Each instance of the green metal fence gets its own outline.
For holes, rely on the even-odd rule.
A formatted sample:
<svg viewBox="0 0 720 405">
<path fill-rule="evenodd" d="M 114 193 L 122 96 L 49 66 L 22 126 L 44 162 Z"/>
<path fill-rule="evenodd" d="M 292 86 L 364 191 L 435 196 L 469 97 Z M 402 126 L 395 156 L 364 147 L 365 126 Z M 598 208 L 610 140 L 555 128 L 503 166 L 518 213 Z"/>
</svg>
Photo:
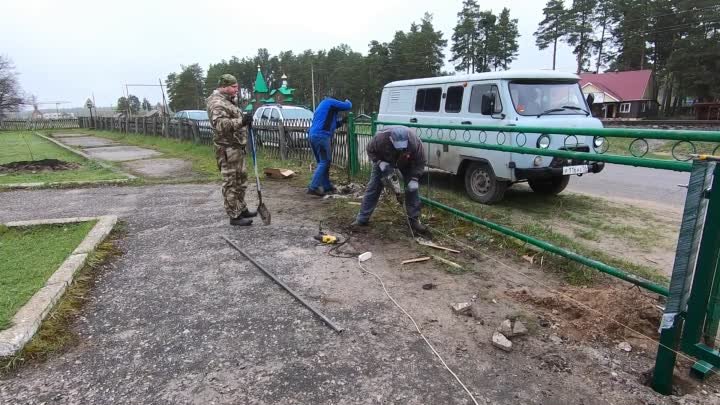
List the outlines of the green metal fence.
<svg viewBox="0 0 720 405">
<path fill-rule="evenodd" d="M 702 145 L 704 149 L 714 155 L 720 154 L 720 131 L 679 131 L 636 129 L 564 128 L 524 126 L 511 126 L 433 125 L 379 121 L 374 114 L 371 120 L 357 121 L 351 117 L 348 140 L 348 169 L 351 177 L 365 179 L 370 171 L 372 163 L 367 160 L 364 148 L 379 127 L 397 125 L 415 128 L 424 143 L 484 150 L 553 157 L 593 162 L 599 162 L 691 173 L 691 177 L 713 158 L 698 157 L 699 148 L 696 143 L 711 143 Z M 720 367 L 720 352 L 715 348 L 720 318 L 720 170 L 713 165 L 712 170 L 705 168 L 705 183 L 691 187 L 698 202 L 704 201 L 708 209 L 701 214 L 694 212 L 689 220 L 687 211 L 684 216 L 684 223 L 694 218 L 692 238 L 682 231 L 678 245 L 696 253 L 698 263 L 690 263 L 686 257 L 677 258 L 670 289 L 611 266 L 468 213 L 426 197 L 420 197 L 424 204 L 434 207 L 557 255 L 667 297 L 669 303 L 678 302 L 678 322 L 663 325 L 653 385 L 658 392 L 667 393 L 671 390 L 671 378 L 678 349 L 700 360 L 694 368 L 708 371 L 713 367 Z M 529 134 L 556 136 L 564 136 L 564 144 L 577 142 L 577 135 L 603 139 L 602 146 L 591 145 L 594 152 L 548 149 L 526 146 Z M 648 139 L 673 141 L 670 160 L 646 157 L 650 151 Z M 631 157 L 607 153 L 610 139 L 632 139 L 628 147 Z M 694 280 L 685 284 L 685 289 L 677 287 L 678 280 Z M 678 262 L 686 260 L 685 271 L 678 270 Z M 477 142 L 471 141 L 471 130 L 479 134 Z"/>
</svg>

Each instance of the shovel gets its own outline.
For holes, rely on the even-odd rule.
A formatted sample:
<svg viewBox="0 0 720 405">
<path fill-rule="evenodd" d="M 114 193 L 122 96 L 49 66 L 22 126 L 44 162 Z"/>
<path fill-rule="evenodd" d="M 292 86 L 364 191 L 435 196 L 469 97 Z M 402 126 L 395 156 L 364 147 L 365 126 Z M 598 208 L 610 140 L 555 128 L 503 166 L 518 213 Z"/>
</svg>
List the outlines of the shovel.
<svg viewBox="0 0 720 405">
<path fill-rule="evenodd" d="M 271 215 L 269 211 L 265 205 L 262 200 L 262 195 L 257 166 L 256 149 L 255 139 L 252 127 L 248 127 L 251 144 L 251 150 L 253 161 L 254 171 L 256 179 L 256 185 L 258 196 L 258 204 L 257 211 L 261 218 L 264 225 L 270 225 L 271 221 Z"/>
</svg>

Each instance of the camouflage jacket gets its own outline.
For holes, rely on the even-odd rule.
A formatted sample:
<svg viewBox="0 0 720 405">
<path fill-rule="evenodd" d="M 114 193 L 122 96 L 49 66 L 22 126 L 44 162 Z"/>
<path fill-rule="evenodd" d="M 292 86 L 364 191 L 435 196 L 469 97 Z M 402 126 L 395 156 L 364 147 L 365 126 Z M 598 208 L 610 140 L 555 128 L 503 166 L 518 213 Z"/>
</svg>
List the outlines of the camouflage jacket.
<svg viewBox="0 0 720 405">
<path fill-rule="evenodd" d="M 245 146 L 247 143 L 247 135 L 243 120 L 242 113 L 238 107 L 226 96 L 215 90 L 207 99 L 207 111 L 214 134 L 213 142 L 219 146 Z"/>
</svg>

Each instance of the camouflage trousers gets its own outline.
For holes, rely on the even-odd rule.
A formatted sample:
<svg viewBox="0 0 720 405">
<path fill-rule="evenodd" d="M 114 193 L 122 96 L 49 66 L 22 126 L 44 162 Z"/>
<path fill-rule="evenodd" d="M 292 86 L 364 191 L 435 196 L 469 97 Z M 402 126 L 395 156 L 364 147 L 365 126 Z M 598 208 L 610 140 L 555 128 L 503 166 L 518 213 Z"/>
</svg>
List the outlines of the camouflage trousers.
<svg viewBox="0 0 720 405">
<path fill-rule="evenodd" d="M 245 194 L 247 187 L 247 174 L 245 161 L 246 155 L 246 149 L 244 145 L 235 147 L 227 146 L 221 146 L 215 145 L 215 151 L 216 157 L 223 180 L 222 187 L 222 193 L 224 200 L 224 206 L 227 213 L 231 218 L 238 218 L 242 212 L 246 209 Z"/>
</svg>

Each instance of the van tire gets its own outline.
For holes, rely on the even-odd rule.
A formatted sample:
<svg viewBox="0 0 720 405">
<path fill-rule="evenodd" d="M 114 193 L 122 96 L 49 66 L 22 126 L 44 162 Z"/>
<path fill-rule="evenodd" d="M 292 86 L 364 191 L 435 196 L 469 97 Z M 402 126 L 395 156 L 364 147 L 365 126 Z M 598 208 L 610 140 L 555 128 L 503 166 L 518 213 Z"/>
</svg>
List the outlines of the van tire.
<svg viewBox="0 0 720 405">
<path fill-rule="evenodd" d="M 464 177 L 465 189 L 470 198 L 481 203 L 490 205 L 498 202 L 502 200 L 510 182 L 497 180 L 492 169 L 488 164 L 480 162 L 473 162 L 466 168 Z"/>
<path fill-rule="evenodd" d="M 528 180 L 528 183 L 533 192 L 544 195 L 556 195 L 562 192 L 566 188 L 569 183 L 570 175 L 565 175 L 563 176 L 556 176 L 546 179 L 542 179 Z"/>
</svg>

